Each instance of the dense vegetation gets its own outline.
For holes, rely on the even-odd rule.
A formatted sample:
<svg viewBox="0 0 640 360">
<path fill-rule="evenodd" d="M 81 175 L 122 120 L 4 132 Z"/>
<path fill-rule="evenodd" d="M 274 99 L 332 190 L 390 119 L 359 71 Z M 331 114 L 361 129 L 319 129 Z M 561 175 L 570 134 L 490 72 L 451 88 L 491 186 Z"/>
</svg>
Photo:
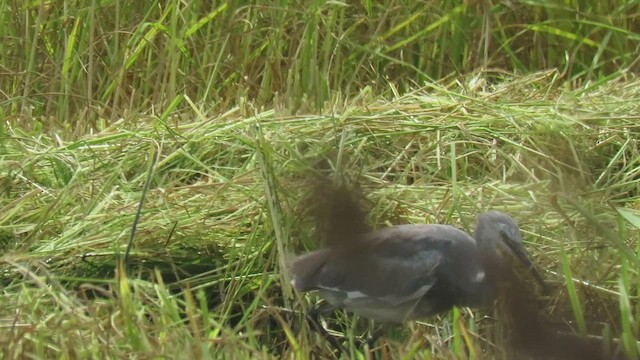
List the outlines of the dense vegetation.
<svg viewBox="0 0 640 360">
<path fill-rule="evenodd" d="M 0 2 L 0 127 L 0 342 L 3 358 L 156 358 L 321 358 L 334 356 L 327 344 L 308 330 L 299 312 L 317 299 L 292 293 L 283 272 L 290 255 L 319 245 L 313 222 L 305 214 L 308 178 L 319 161 L 359 185 L 368 202 L 368 222 L 375 227 L 401 223 L 449 223 L 471 231 L 476 213 L 492 208 L 509 212 L 519 221 L 529 251 L 554 290 L 537 301 L 541 316 L 565 325 L 566 331 L 585 334 L 638 359 L 640 184 L 640 82 L 638 78 L 638 2 L 548 1 L 494 2 L 485 1 L 289 2 L 258 3 L 248 2 L 71 1 Z M 383 358 L 514 358 L 498 309 L 458 311 L 390 332 L 372 353 Z M 340 312 L 329 325 L 349 341 L 363 334 L 360 325 Z M 352 345 L 353 357 L 370 357 L 369 351 Z"/>
</svg>

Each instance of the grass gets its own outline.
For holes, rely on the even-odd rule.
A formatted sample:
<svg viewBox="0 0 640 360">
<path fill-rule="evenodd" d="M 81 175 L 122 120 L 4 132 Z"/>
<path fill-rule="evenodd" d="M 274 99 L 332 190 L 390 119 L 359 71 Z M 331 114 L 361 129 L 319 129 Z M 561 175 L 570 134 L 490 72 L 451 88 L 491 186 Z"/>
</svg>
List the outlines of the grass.
<svg viewBox="0 0 640 360">
<path fill-rule="evenodd" d="M 313 354 L 330 355 L 326 344 L 306 329 L 302 319 L 278 308 L 299 310 L 308 300 L 292 292 L 281 272 L 288 255 L 318 245 L 311 221 L 304 217 L 305 178 L 319 158 L 360 183 L 372 206 L 368 219 L 376 228 L 385 224 L 447 222 L 470 230 L 475 214 L 491 207 L 513 213 L 524 231 L 526 244 L 555 291 L 540 300 L 546 316 L 578 326 L 575 330 L 601 336 L 604 331 L 621 340 L 632 359 L 637 356 L 638 220 L 638 126 L 635 117 L 638 95 L 634 82 L 617 82 L 559 93 L 547 90 L 554 73 L 509 79 L 470 93 L 468 83 L 422 89 L 385 101 L 343 107 L 331 115 L 292 116 L 269 109 L 245 117 L 237 107 L 215 118 L 201 119 L 195 110 L 192 122 L 148 117 L 131 124 L 115 124 L 78 139 L 35 133 L 9 124 L 3 128 L 2 155 L 3 182 L 1 210 L 3 308 L 0 312 L 3 356 L 62 357 L 157 357 L 260 357 L 306 358 Z M 393 358 L 510 358 L 496 322 L 482 318 L 491 308 L 434 319 L 391 337 L 384 353 Z M 139 205 L 143 204 L 130 255 L 131 268 L 126 278 L 116 262 L 126 251 Z M 348 337 L 360 332 L 346 327 Z"/>
<path fill-rule="evenodd" d="M 3 67 L 0 77 L 1 105 L 9 111 L 6 115 L 52 132 L 62 126 L 77 136 L 99 129 L 100 123 L 122 118 L 135 123 L 138 113 L 162 112 L 181 96 L 194 100 L 192 104 L 181 103 L 178 108 L 187 112 L 192 105 L 201 113 L 226 111 L 236 105 L 251 103 L 257 107 L 286 109 L 290 113 L 320 112 L 334 102 L 357 97 L 365 87 L 377 94 L 403 93 L 444 78 L 454 79 L 479 70 L 502 69 L 518 73 L 558 68 L 557 77 L 570 86 L 582 88 L 586 82 L 606 80 L 638 71 L 638 47 L 637 10 L 632 2 L 620 0 L 601 4 L 590 1 L 523 1 L 516 3 L 494 3 L 483 1 L 398 1 L 386 3 L 367 1 L 356 4 L 338 1 L 310 1 L 303 3 L 285 0 L 269 5 L 258 2 L 220 2 L 204 4 L 157 0 L 135 3 L 120 0 L 88 2 L 69 0 L 62 5 L 48 1 L 15 4 L 0 1 L 0 39 L 4 45 L 0 51 Z"/>
<path fill-rule="evenodd" d="M 307 328 L 301 313 L 318 299 L 293 292 L 283 271 L 290 256 L 318 246 L 318 234 L 307 212 L 308 178 L 320 161 L 335 175 L 357 183 L 367 198 L 368 222 L 376 228 L 399 223 L 449 223 L 470 231 L 477 213 L 490 208 L 506 211 L 520 222 L 527 248 L 548 279 L 553 292 L 537 299 L 541 313 L 570 331 L 601 338 L 604 346 L 624 352 L 627 359 L 637 359 L 639 337 L 640 149 L 637 5 L 627 1 L 522 1 L 513 3 L 480 1 L 296 2 L 282 0 L 267 6 L 261 2 L 69 1 L 20 3 L 0 1 L 0 147 L 0 344 L 2 358 L 331 358 L 329 346 Z M 510 328 L 500 321 L 500 308 L 462 310 L 393 330 L 373 355 L 386 359 L 511 359 L 518 355 L 506 345 Z M 340 312 L 326 322 L 351 345 L 365 332 L 360 321 Z M 372 354 L 350 345 L 351 358 L 370 358 Z"/>
</svg>

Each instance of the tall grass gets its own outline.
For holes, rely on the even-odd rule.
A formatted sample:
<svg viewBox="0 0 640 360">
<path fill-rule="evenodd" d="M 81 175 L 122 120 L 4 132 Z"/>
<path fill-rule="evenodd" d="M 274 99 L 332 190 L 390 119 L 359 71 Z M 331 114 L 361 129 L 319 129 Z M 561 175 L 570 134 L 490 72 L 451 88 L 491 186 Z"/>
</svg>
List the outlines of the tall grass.
<svg viewBox="0 0 640 360">
<path fill-rule="evenodd" d="M 571 87 L 638 71 L 637 50 L 639 45 L 637 4 L 620 0 L 605 3 L 586 1 L 532 1 L 510 2 L 464 1 L 327 2 L 318 0 L 303 2 L 283 0 L 267 4 L 260 2 L 221 1 L 208 3 L 173 1 L 69 1 L 62 2 L 38 1 L 22 4 L 6 1 L 0 2 L 0 48 L 2 104 L 11 118 L 19 117 L 26 124 L 52 131 L 62 126 L 70 127 L 77 135 L 99 130 L 102 122 L 112 122 L 122 118 L 129 122 L 135 122 L 135 114 L 148 111 L 161 112 L 178 96 L 187 96 L 201 112 L 223 111 L 237 105 L 252 104 L 257 108 L 275 106 L 293 113 L 326 110 L 328 104 L 355 96 L 367 87 L 377 94 L 388 95 L 421 86 L 435 79 L 469 73 L 476 70 L 498 68 L 513 72 L 555 68 L 560 70 L 559 77 Z"/>
</svg>

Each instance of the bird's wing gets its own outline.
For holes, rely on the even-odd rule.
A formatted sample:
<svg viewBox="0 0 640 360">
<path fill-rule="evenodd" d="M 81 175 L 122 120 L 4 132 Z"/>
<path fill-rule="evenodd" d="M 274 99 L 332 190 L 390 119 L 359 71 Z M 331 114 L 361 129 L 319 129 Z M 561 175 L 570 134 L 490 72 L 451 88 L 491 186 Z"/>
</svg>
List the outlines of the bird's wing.
<svg viewBox="0 0 640 360">
<path fill-rule="evenodd" d="M 382 232 L 375 232 L 374 238 L 368 239 L 358 247 L 353 247 L 342 251 L 336 250 L 324 265 L 317 277 L 317 288 L 343 293 L 345 300 L 374 299 L 394 305 L 420 299 L 438 281 L 435 272 L 436 268 L 445 260 L 442 251 L 435 246 L 424 246 L 430 240 L 414 236 L 413 234 L 400 231 Z"/>
<path fill-rule="evenodd" d="M 382 295 L 380 299 L 393 304 L 397 304 L 420 299 L 423 296 L 429 291 L 438 280 L 434 270 L 444 261 L 442 254 L 436 250 L 424 250 L 417 252 L 414 256 L 407 258 L 387 257 L 380 262 L 388 262 L 386 275 L 380 274 L 380 282 L 384 282 L 387 286 L 385 286 L 387 295 Z"/>
</svg>

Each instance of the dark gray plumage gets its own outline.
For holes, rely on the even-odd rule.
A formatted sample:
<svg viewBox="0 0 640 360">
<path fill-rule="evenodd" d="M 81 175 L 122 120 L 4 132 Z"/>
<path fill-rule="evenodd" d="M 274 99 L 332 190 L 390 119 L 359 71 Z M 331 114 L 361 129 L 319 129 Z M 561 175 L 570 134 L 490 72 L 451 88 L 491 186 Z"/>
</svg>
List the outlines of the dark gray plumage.
<svg viewBox="0 0 640 360">
<path fill-rule="evenodd" d="M 465 232 L 454 227 L 440 224 L 422 225 L 402 225 L 385 228 L 365 234 L 342 244 L 301 255 L 294 260 L 291 267 L 292 284 L 299 291 L 318 290 L 321 297 L 334 307 L 342 308 L 368 318 L 384 322 L 399 322 L 428 317 L 447 310 L 454 306 L 480 306 L 493 300 L 496 294 L 496 281 L 492 277 L 491 264 L 503 264 L 502 252 L 512 253 L 531 270 L 538 281 L 542 283 L 542 279 L 529 260 L 523 247 L 520 232 L 514 220 L 506 214 L 496 211 L 489 211 L 478 216 L 474 239 Z"/>
</svg>

